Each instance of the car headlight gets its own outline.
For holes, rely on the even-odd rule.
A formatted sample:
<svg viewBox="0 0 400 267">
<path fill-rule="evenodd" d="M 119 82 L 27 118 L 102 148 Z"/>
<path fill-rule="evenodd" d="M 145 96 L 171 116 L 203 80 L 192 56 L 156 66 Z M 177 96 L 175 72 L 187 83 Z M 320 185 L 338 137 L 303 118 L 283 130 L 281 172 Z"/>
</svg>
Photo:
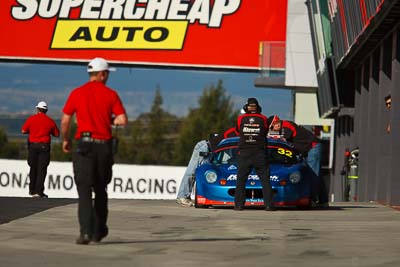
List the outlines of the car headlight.
<svg viewBox="0 0 400 267">
<path fill-rule="evenodd" d="M 289 178 L 290 182 L 294 184 L 299 183 L 301 179 L 301 175 L 300 172 L 294 172 L 290 174 Z"/>
<path fill-rule="evenodd" d="M 208 170 L 210 171 L 206 171 L 204 175 L 206 179 L 207 182 L 210 183 L 215 183 L 217 179 L 217 175 L 215 171 Z"/>
</svg>

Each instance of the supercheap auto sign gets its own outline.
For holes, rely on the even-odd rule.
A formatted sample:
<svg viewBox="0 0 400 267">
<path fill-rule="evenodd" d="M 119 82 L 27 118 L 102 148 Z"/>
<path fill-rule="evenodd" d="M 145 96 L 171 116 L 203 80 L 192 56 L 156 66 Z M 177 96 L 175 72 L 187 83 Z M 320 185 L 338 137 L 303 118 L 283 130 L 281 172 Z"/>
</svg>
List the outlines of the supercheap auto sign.
<svg viewBox="0 0 400 267">
<path fill-rule="evenodd" d="M 0 0 L 0 32 L 1 36 L 0 59 L 15 60 L 66 61 L 85 61 L 96 56 L 102 56 L 115 63 L 124 64 L 224 68 L 257 70 L 259 63 L 260 42 L 271 41 L 286 41 L 287 0 L 15 0 Z M 280 69 L 285 66 L 275 66 Z"/>
</svg>

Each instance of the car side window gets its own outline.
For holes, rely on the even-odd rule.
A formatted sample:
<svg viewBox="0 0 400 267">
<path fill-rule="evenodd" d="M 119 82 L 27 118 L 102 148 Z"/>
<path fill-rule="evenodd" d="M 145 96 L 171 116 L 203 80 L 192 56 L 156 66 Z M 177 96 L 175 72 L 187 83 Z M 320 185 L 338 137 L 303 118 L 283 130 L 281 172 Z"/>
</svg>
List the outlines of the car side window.
<svg viewBox="0 0 400 267">
<path fill-rule="evenodd" d="M 220 150 L 215 153 L 214 162 L 218 164 L 236 164 L 237 162 L 237 157 L 238 151 L 237 147 L 226 148 L 222 150 Z"/>
<path fill-rule="evenodd" d="M 222 154 L 222 163 L 227 163 L 228 161 L 231 157 L 231 156 L 228 152 L 230 151 L 224 151 Z"/>
</svg>

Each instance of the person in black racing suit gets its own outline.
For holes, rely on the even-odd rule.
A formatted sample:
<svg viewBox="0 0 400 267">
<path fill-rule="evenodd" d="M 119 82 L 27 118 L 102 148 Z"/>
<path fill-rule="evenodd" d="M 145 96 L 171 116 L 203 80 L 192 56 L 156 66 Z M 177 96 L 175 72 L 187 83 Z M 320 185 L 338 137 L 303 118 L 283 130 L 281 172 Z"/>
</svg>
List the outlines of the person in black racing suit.
<svg viewBox="0 0 400 267">
<path fill-rule="evenodd" d="M 256 98 L 249 98 L 243 108 L 246 113 L 238 117 L 236 129 L 240 136 L 239 143 L 239 153 L 237 179 L 235 194 L 235 205 L 234 210 L 243 210 L 245 205 L 246 192 L 245 191 L 245 184 L 247 179 L 253 168 L 254 168 L 261 182 L 265 207 L 265 210 L 270 211 L 274 211 L 275 209 L 272 202 L 272 189 L 269 174 L 269 165 L 265 150 L 266 144 L 266 137 L 269 129 L 267 117 L 261 114 L 261 109 Z"/>
</svg>

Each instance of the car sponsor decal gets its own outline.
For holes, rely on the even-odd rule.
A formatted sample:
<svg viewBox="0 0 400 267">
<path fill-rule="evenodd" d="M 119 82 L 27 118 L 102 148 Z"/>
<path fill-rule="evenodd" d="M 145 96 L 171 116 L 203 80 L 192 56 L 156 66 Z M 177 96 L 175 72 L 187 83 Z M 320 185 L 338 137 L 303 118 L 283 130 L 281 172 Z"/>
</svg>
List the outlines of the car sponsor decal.
<svg viewBox="0 0 400 267">
<path fill-rule="evenodd" d="M 237 167 L 235 165 L 231 165 L 226 169 L 229 170 L 237 170 Z"/>
<path fill-rule="evenodd" d="M 226 180 L 231 181 L 237 180 L 237 174 L 232 174 L 228 176 Z M 259 175 L 252 175 L 252 174 L 248 176 L 248 180 L 252 180 L 256 181 L 260 180 L 258 176 Z M 271 175 L 270 178 L 271 181 L 279 181 L 279 176 L 275 175 Z"/>
</svg>

